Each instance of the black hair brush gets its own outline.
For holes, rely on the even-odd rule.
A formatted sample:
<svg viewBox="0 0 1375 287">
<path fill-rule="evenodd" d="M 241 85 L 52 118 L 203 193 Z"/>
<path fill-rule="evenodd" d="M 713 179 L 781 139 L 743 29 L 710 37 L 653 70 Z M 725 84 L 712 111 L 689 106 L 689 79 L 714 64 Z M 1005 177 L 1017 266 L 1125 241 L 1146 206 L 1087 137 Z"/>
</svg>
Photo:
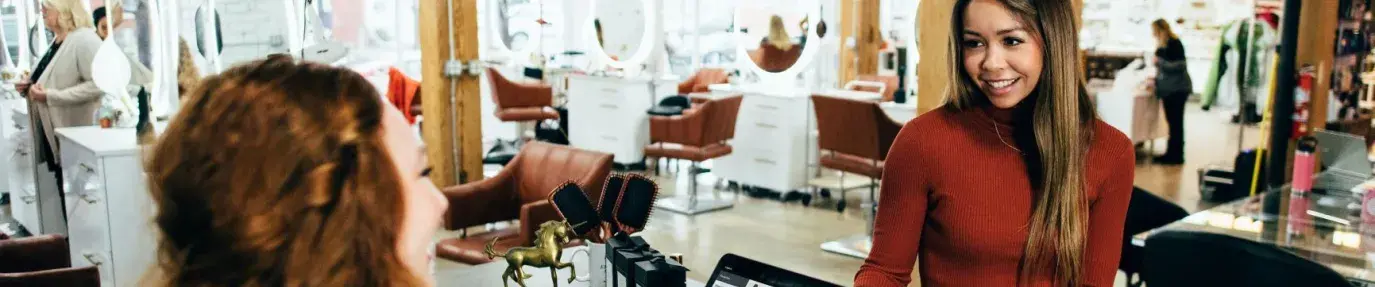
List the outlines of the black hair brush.
<svg viewBox="0 0 1375 287">
<path fill-rule="evenodd" d="M 659 193 L 658 184 L 648 178 L 638 174 L 631 174 L 625 179 L 626 183 L 615 212 L 617 222 L 620 222 L 618 231 L 630 234 L 644 230 L 654 209 L 654 205 Z"/>
<path fill-rule="evenodd" d="M 601 219 L 591 202 L 581 188 L 573 182 L 569 181 L 561 185 L 550 193 L 548 200 L 573 229 L 574 233 L 585 238 L 593 231 L 600 229 L 601 225 Z"/>
<path fill-rule="evenodd" d="M 597 207 L 601 220 L 608 225 L 607 230 L 614 233 L 618 228 L 618 224 L 615 212 L 623 190 L 625 190 L 626 176 L 622 174 L 612 174 L 607 178 Z"/>
</svg>

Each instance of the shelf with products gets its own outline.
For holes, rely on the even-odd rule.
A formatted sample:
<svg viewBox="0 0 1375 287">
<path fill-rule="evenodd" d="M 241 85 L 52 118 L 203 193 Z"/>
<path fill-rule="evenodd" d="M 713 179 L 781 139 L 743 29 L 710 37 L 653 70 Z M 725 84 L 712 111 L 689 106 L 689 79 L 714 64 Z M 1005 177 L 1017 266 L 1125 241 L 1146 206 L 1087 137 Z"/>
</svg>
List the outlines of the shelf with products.
<svg viewBox="0 0 1375 287">
<path fill-rule="evenodd" d="M 1340 117 L 1344 114 L 1349 114 L 1362 106 L 1369 106 L 1370 90 L 1366 79 L 1371 72 L 1372 64 L 1370 56 L 1372 43 L 1375 38 L 1371 27 L 1375 22 L 1370 21 L 1370 0 L 1341 0 L 1333 16 L 1337 17 L 1336 36 L 1334 40 L 1332 69 L 1330 74 L 1331 92 L 1336 101 L 1327 105 Z"/>
</svg>

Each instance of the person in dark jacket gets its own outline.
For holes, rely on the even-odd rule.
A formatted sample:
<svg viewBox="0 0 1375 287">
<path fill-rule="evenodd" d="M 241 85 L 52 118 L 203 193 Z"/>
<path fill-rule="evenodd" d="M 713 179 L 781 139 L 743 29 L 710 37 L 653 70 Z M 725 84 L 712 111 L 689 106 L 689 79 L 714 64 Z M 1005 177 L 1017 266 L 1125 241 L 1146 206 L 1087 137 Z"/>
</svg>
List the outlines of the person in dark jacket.
<svg viewBox="0 0 1375 287">
<path fill-rule="evenodd" d="M 1154 53 L 1155 59 L 1155 65 L 1158 69 L 1158 73 L 1155 83 L 1155 94 L 1162 102 L 1169 128 L 1169 136 L 1166 153 L 1156 158 L 1155 162 L 1163 164 L 1182 164 L 1184 160 L 1184 106 L 1192 92 L 1192 82 L 1187 70 L 1187 64 L 1184 47 L 1176 34 L 1172 32 L 1168 22 L 1162 19 L 1157 19 L 1152 24 L 1153 33 L 1157 41 L 1157 48 Z"/>
</svg>

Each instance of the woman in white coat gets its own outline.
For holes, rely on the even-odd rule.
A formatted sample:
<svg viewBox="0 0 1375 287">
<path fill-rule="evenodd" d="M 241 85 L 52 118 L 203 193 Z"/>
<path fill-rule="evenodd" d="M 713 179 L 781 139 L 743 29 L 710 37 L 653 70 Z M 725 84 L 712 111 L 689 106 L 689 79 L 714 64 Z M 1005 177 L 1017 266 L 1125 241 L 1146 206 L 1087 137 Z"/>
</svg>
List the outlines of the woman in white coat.
<svg viewBox="0 0 1375 287">
<path fill-rule="evenodd" d="M 103 94 L 92 80 L 94 58 L 101 42 L 95 31 L 89 14 L 78 0 L 42 0 L 42 10 L 44 23 L 54 34 L 53 42 L 34 69 L 30 77 L 16 86 L 29 101 L 30 115 L 33 122 L 36 143 L 40 148 L 38 160 L 46 163 L 49 169 L 58 173 L 60 181 L 59 148 L 54 130 L 62 127 L 95 125 L 95 113 L 100 105 L 100 98 Z"/>
</svg>

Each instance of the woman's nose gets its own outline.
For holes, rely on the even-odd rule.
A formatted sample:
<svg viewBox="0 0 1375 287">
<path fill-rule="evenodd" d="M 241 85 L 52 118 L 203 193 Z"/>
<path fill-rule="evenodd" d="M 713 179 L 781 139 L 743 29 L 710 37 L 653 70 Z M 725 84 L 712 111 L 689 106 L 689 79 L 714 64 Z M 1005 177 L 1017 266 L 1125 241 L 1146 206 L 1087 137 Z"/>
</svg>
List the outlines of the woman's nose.
<svg viewBox="0 0 1375 287">
<path fill-rule="evenodd" d="M 1005 60 L 1005 53 L 1000 49 L 990 47 L 986 52 L 980 67 L 986 71 L 997 71 L 1006 68 L 1007 64 Z"/>
</svg>

